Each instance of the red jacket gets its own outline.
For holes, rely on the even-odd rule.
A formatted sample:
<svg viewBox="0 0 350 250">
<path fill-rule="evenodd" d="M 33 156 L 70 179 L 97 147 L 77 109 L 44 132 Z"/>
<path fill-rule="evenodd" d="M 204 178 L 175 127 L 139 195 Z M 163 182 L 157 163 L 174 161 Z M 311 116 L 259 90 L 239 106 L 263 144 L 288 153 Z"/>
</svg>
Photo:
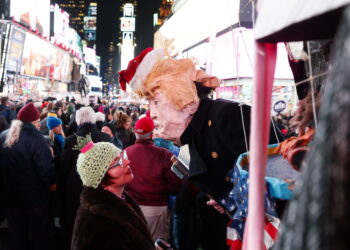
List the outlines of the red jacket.
<svg viewBox="0 0 350 250">
<path fill-rule="evenodd" d="M 180 187 L 181 181 L 171 170 L 172 163 L 171 160 L 172 154 L 166 149 L 155 146 L 154 145 L 152 140 L 136 140 L 135 144 L 126 148 L 127 155 L 130 162 L 130 166 L 134 175 L 134 180 L 126 186 L 126 190 L 140 205 L 153 206 L 163 206 L 167 205 L 168 198 L 169 194 L 176 194 Z"/>
</svg>

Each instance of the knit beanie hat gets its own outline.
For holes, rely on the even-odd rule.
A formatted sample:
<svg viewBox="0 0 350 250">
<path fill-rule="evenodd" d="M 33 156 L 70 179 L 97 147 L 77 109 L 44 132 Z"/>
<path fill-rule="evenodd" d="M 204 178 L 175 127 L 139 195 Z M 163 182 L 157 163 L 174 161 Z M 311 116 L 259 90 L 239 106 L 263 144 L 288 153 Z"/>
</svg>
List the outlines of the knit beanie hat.
<svg viewBox="0 0 350 250">
<path fill-rule="evenodd" d="M 62 124 L 62 123 L 61 119 L 58 118 L 53 116 L 49 116 L 48 118 L 47 116 L 46 124 L 49 130 L 51 130 L 58 126 Z"/>
<path fill-rule="evenodd" d="M 121 150 L 112 144 L 113 143 L 105 142 L 94 143 L 90 141 L 80 150 L 81 152 L 78 157 L 77 164 L 77 171 L 83 183 L 83 185 L 88 187 L 97 188 L 101 182 L 105 175 L 112 161 L 120 154 Z M 79 136 L 77 140 L 79 141 Z M 81 142 L 84 138 L 80 140 Z"/>
<path fill-rule="evenodd" d="M 40 118 L 40 114 L 38 110 L 31 101 L 30 103 L 27 104 L 20 109 L 17 115 L 17 119 L 22 121 L 23 122 L 32 122 L 39 119 Z"/>
</svg>

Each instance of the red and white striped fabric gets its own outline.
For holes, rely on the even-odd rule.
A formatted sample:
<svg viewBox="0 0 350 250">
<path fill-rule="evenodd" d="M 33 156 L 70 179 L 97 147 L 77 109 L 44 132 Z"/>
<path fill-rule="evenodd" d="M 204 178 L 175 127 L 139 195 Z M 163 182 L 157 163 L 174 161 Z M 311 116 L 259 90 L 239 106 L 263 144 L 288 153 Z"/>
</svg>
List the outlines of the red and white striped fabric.
<svg viewBox="0 0 350 250">
<path fill-rule="evenodd" d="M 264 233 L 264 249 L 271 249 L 274 244 L 276 239 L 277 239 L 279 227 L 280 225 L 280 221 L 281 220 L 276 217 L 269 215 L 265 214 Z M 242 244 L 242 236 L 244 236 L 239 233 L 240 230 L 233 227 L 228 226 L 227 229 L 227 243 L 230 247 L 230 250 L 241 250 L 243 245 Z M 243 221 L 242 223 L 243 229 L 245 224 Z"/>
</svg>

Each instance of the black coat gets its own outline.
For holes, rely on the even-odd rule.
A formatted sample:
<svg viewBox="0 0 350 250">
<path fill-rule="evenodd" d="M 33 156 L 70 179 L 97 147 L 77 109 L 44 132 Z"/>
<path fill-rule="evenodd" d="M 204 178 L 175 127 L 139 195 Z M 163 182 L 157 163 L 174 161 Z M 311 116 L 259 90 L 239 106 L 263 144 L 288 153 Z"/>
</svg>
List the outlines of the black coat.
<svg viewBox="0 0 350 250">
<path fill-rule="evenodd" d="M 247 151 L 245 140 L 244 131 L 246 132 L 247 143 L 249 143 L 250 115 L 250 107 L 246 105 L 241 106 L 237 103 L 220 99 L 214 100 L 206 98 L 201 101 L 198 109 L 194 115 L 190 123 L 180 138 L 182 144 L 189 144 L 189 149 L 191 157 L 190 166 L 190 181 L 202 190 L 195 198 L 196 210 L 200 219 L 197 228 L 200 241 L 199 243 L 203 249 L 227 249 L 226 242 L 226 228 L 228 221 L 227 217 L 219 213 L 212 208 L 206 205 L 208 198 L 205 193 L 207 193 L 214 197 L 217 201 L 227 196 L 233 185 L 225 179 L 228 173 L 233 167 L 239 155 Z M 185 207 L 187 204 L 177 204 L 176 209 L 178 211 Z M 276 141 L 276 137 L 271 128 L 271 142 Z M 181 229 L 181 223 L 187 223 L 184 221 L 179 224 Z M 244 127 L 242 120 L 243 113 Z"/>
<path fill-rule="evenodd" d="M 190 180 L 196 184 L 203 190 L 210 194 L 218 200 L 227 196 L 228 191 L 232 188 L 231 183 L 226 180 L 227 173 L 232 169 L 239 155 L 247 151 L 244 134 L 242 119 L 242 112 L 243 114 L 244 126 L 248 145 L 249 144 L 250 128 L 250 106 L 244 105 L 240 108 L 239 103 L 219 99 L 213 100 L 206 98 L 200 102 L 200 105 L 192 120 L 180 138 L 182 144 L 189 144 L 189 148 L 191 157 L 190 168 Z M 271 127 L 270 143 L 276 142 L 276 137 Z"/>
<path fill-rule="evenodd" d="M 0 137 L 0 158 L 1 174 L 3 178 L 5 198 L 6 206 L 10 208 L 29 209 L 37 207 L 48 201 L 49 193 L 49 186 L 54 183 L 54 169 L 52 163 L 52 158 L 49 146 L 44 137 L 31 123 L 23 123 L 22 129 L 20 133 L 19 140 L 10 148 L 3 146 L 7 134 L 9 130 L 4 131 Z"/>
<path fill-rule="evenodd" d="M 61 154 L 61 162 L 59 171 L 59 175 L 58 190 L 61 197 L 62 206 L 61 215 L 61 222 L 65 228 L 68 235 L 70 239 L 70 237 L 73 229 L 76 212 L 79 206 L 79 200 L 80 194 L 83 188 L 81 179 L 77 172 L 76 168 L 76 164 L 78 156 L 81 151 L 73 150 L 73 148 L 77 143 L 77 139 L 76 135 L 80 136 L 85 136 L 91 132 L 92 141 L 96 143 L 97 142 L 110 142 L 110 139 L 108 135 L 99 131 L 94 124 L 84 124 L 80 126 L 77 133 L 66 138 L 64 148 Z"/>
<path fill-rule="evenodd" d="M 112 193 L 101 188 L 96 189 L 85 187 L 81 195 L 80 207 L 77 213 L 71 247 L 72 250 L 109 250 L 113 249 L 124 250 L 144 250 L 155 249 L 152 238 L 148 230 L 146 221 L 137 203 L 126 193 L 124 193 L 125 201 L 117 197 Z"/>
</svg>

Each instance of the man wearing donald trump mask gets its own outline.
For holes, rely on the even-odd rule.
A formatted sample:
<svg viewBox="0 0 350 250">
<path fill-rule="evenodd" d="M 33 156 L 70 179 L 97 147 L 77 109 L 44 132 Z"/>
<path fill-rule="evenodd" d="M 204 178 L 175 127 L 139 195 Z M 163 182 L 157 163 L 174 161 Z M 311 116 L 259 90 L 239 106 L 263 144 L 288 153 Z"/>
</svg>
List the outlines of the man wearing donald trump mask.
<svg viewBox="0 0 350 250">
<path fill-rule="evenodd" d="M 232 184 L 227 179 L 227 174 L 233 167 L 236 160 L 240 154 L 247 151 L 247 142 L 249 137 L 250 117 L 250 107 L 222 99 L 212 100 L 207 97 L 220 84 L 219 79 L 195 68 L 194 62 L 190 59 L 174 59 L 163 49 L 154 49 L 148 48 L 130 62 L 127 69 L 119 72 L 119 79 L 122 89 L 126 89 L 126 82 L 140 97 L 146 97 L 150 103 L 150 113 L 155 125 L 154 137 L 158 137 L 172 141 L 178 145 L 188 144 L 191 158 L 189 173 L 189 179 L 200 191 L 195 198 L 200 218 L 204 225 L 200 227 L 200 239 L 199 245 L 204 249 L 227 249 L 226 240 L 226 226 L 229 220 L 224 216 L 216 212 L 212 207 L 206 205 L 208 198 L 208 194 L 218 201 L 226 197 L 232 188 Z"/>
</svg>

